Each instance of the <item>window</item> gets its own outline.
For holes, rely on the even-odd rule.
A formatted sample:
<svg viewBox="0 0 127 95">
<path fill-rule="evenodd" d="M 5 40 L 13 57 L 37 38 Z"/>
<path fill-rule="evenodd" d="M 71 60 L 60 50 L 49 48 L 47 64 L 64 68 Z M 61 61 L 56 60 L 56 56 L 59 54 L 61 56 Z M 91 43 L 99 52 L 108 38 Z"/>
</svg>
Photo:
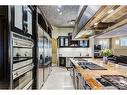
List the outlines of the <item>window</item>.
<svg viewBox="0 0 127 95">
<path fill-rule="evenodd" d="M 127 46 L 127 37 L 123 37 L 125 38 L 120 38 L 120 46 Z"/>
</svg>

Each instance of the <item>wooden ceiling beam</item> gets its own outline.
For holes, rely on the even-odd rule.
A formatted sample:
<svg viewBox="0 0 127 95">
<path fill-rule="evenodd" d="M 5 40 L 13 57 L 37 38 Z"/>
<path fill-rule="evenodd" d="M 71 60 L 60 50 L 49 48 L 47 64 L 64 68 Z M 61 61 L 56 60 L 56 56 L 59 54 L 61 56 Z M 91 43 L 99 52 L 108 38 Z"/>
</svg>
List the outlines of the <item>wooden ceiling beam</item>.
<svg viewBox="0 0 127 95">
<path fill-rule="evenodd" d="M 116 9 L 111 13 L 105 17 L 105 18 L 100 21 L 104 22 L 112 22 L 117 19 L 126 14 L 127 14 L 127 6 L 126 5 L 122 5 Z M 118 15 L 117 14 L 120 13 L 121 11 L 122 13 Z M 117 17 L 113 17 L 116 15 L 118 16 Z M 123 11 L 124 12 L 122 12 L 122 11 Z"/>
<path fill-rule="evenodd" d="M 112 8 L 114 6 L 108 6 L 105 5 L 101 6 L 101 7 L 98 11 L 90 20 L 85 26 L 86 29 L 89 28 L 94 25 L 94 23 L 98 22 L 99 20 L 103 18 L 108 11 L 108 10 Z"/>
<path fill-rule="evenodd" d="M 127 19 L 125 19 L 117 23 L 106 29 L 103 31 L 110 31 L 123 25 L 127 24 Z"/>
</svg>

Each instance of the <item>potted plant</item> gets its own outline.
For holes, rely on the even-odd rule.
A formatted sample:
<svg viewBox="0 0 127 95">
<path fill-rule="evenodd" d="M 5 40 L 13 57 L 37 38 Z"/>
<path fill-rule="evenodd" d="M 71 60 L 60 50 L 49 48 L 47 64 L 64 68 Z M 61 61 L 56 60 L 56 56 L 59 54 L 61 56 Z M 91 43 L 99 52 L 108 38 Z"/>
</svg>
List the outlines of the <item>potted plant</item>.
<svg viewBox="0 0 127 95">
<path fill-rule="evenodd" d="M 108 61 L 108 56 L 111 56 L 112 55 L 112 51 L 109 49 L 103 49 L 105 50 L 101 50 L 101 54 L 103 57 L 104 64 L 105 62 L 107 65 Z"/>
</svg>

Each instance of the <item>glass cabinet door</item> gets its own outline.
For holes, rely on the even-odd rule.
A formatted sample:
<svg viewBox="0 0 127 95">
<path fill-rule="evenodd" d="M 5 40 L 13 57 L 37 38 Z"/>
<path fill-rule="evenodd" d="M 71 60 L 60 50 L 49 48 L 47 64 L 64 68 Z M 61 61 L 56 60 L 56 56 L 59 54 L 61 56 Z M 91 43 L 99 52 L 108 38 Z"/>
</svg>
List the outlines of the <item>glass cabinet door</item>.
<svg viewBox="0 0 127 95">
<path fill-rule="evenodd" d="M 14 12 L 15 10 L 14 14 L 14 18 L 15 16 L 14 21 L 14 26 L 19 29 L 22 30 L 23 30 L 23 22 L 22 24 L 23 20 L 23 10 L 22 6 L 14 6 Z"/>
<path fill-rule="evenodd" d="M 60 46 L 64 46 L 64 38 L 60 38 Z"/>
<path fill-rule="evenodd" d="M 24 31 L 31 35 L 32 35 L 32 11 L 28 6 L 24 6 Z"/>
<path fill-rule="evenodd" d="M 68 38 L 65 38 L 65 46 L 68 46 Z"/>
</svg>

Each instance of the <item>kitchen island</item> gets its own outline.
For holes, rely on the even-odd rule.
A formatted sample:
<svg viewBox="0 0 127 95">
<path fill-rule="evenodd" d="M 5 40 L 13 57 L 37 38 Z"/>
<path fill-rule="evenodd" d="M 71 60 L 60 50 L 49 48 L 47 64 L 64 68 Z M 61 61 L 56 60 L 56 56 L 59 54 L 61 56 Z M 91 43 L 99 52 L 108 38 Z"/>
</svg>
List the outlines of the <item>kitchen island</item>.
<svg viewBox="0 0 127 95">
<path fill-rule="evenodd" d="M 74 79 L 73 79 L 75 87 L 77 89 L 82 89 L 80 88 L 82 87 L 78 86 L 82 84 L 84 87 L 84 84 L 87 84 L 89 87 L 89 89 L 110 89 L 108 88 L 113 89 L 118 89 L 118 87 L 114 85 L 111 86 L 107 88 L 103 85 L 97 81 L 97 78 L 102 78 L 103 75 L 121 75 L 125 77 L 127 77 L 127 67 L 119 65 L 120 64 L 111 63 L 113 62 L 108 62 L 108 64 L 104 64 L 102 60 L 101 62 L 101 59 L 83 58 L 85 59 L 80 60 L 82 59 L 79 60 L 74 58 L 70 58 L 71 63 L 73 68 L 73 72 L 71 73 L 75 73 L 76 71 L 77 75 L 78 75 L 81 76 L 81 77 L 85 83 L 80 81 L 78 80 L 76 83 L 75 79 Z M 84 62 L 85 62 L 85 61 L 93 63 L 97 65 L 105 68 L 106 69 L 94 70 L 86 68 L 82 68 L 82 66 L 78 63 Z M 76 74 L 72 74 L 73 76 L 73 78 L 76 76 Z M 79 77 L 78 79 L 80 79 Z"/>
</svg>

